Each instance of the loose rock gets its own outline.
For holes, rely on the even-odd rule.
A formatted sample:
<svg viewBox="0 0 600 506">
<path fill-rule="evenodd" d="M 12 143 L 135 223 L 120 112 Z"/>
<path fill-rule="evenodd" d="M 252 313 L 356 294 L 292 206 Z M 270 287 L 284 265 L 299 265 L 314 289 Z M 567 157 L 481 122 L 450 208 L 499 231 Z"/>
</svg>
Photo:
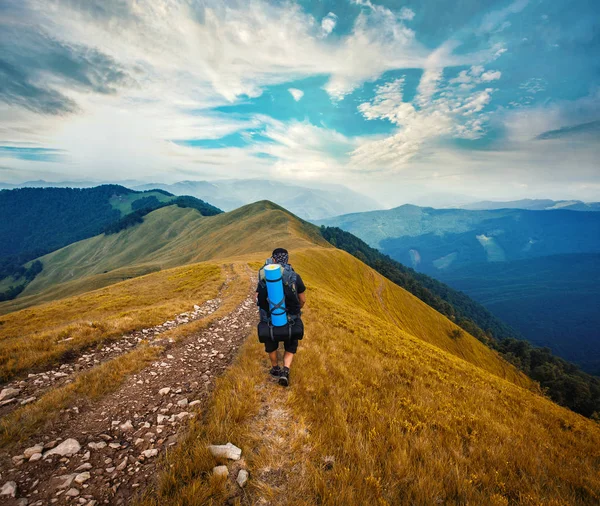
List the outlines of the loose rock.
<svg viewBox="0 0 600 506">
<path fill-rule="evenodd" d="M 217 466 L 213 468 L 213 475 L 220 478 L 227 478 L 229 474 L 229 472 L 227 466 L 223 465 L 219 466 Z"/>
<path fill-rule="evenodd" d="M 9 481 L 4 484 L 0 490 L 0 495 L 4 496 L 15 497 L 16 495 L 17 490 L 17 486 L 16 482 L 12 481 Z"/>
<path fill-rule="evenodd" d="M 44 454 L 44 458 L 45 458 L 51 455 L 71 456 L 78 452 L 81 448 L 81 447 L 78 441 L 72 438 L 69 438 L 54 448 L 50 450 Z"/>
<path fill-rule="evenodd" d="M 245 486 L 248 479 L 248 471 L 247 471 L 243 469 L 241 470 L 240 470 L 236 479 L 236 481 L 241 488 Z"/>
<path fill-rule="evenodd" d="M 11 399 L 15 397 L 19 394 L 21 390 L 19 389 L 12 388 L 8 387 L 10 388 L 5 388 L 0 391 L 0 401 Z M 10 483 L 12 482 L 7 482 Z"/>
<path fill-rule="evenodd" d="M 209 445 L 208 448 L 212 455 L 218 458 L 225 458 L 233 460 L 239 460 L 242 454 L 242 450 L 229 442 L 225 445 Z"/>
</svg>

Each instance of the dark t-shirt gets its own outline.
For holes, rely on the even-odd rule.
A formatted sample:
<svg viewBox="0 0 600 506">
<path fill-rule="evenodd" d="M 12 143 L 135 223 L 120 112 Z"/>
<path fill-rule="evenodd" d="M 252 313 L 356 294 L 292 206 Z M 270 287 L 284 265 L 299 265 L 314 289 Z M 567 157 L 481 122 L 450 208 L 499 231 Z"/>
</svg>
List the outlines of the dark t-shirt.
<svg viewBox="0 0 600 506">
<path fill-rule="evenodd" d="M 300 303 L 293 297 L 291 297 L 286 294 L 285 306 L 289 314 L 296 315 L 300 313 Z M 259 282 L 256 290 L 258 294 L 258 304 L 261 309 L 268 311 L 269 309 L 269 305 L 267 299 L 267 292 L 266 288 L 262 288 Z M 306 291 L 306 288 L 300 275 L 296 272 L 296 285 L 297 293 L 300 294 Z"/>
</svg>

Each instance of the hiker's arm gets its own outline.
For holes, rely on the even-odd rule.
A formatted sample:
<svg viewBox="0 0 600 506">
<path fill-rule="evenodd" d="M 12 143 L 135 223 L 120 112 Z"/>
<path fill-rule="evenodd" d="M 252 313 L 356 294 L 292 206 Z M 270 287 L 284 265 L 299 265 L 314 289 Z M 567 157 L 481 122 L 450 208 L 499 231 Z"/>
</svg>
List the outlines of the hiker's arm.
<svg viewBox="0 0 600 506">
<path fill-rule="evenodd" d="M 306 302 L 306 293 L 304 292 L 297 295 L 299 300 L 301 309 L 305 304 Z"/>
</svg>

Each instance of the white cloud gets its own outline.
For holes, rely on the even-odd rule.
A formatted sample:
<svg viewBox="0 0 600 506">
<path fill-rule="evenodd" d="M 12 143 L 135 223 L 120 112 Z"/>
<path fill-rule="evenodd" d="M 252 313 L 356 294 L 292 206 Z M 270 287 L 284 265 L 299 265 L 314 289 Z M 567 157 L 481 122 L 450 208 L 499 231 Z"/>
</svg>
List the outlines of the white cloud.
<svg viewBox="0 0 600 506">
<path fill-rule="evenodd" d="M 337 16 L 333 12 L 329 12 L 321 21 L 321 31 L 322 29 L 321 36 L 326 37 L 331 34 L 335 27 L 337 23 Z"/>
<path fill-rule="evenodd" d="M 304 92 L 301 90 L 294 88 L 289 88 L 288 90 L 296 102 L 300 101 L 304 95 Z"/>
<path fill-rule="evenodd" d="M 467 71 L 461 71 L 457 77 L 440 86 L 442 79 L 442 70 L 427 70 L 423 73 L 414 104 L 403 101 L 403 92 L 404 79 L 398 79 L 376 88 L 375 98 L 369 102 L 362 103 L 358 108 L 366 119 L 385 119 L 400 127 L 394 134 L 385 138 L 366 142 L 357 148 L 352 155 L 352 163 L 367 170 L 391 173 L 406 169 L 408 163 L 418 154 L 427 143 L 446 137 L 476 139 L 484 135 L 487 116 L 481 113 L 489 103 L 494 90 L 490 87 L 475 91 L 475 87 L 500 77 L 500 72 L 484 72 L 483 66 L 473 66 Z"/>
</svg>

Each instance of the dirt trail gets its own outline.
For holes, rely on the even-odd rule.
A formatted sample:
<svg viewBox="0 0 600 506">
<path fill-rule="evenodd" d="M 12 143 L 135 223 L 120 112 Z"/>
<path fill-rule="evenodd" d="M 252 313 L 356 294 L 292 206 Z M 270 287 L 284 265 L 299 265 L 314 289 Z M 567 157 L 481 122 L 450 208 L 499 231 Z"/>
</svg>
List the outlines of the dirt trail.
<svg viewBox="0 0 600 506">
<path fill-rule="evenodd" d="M 48 368 L 40 372 L 28 374 L 27 378 L 0 385 L 1 389 L 8 388 L 19 390 L 19 394 L 13 398 L 0 402 L 0 417 L 4 416 L 19 407 L 35 401 L 47 391 L 61 386 L 71 382 L 76 374 L 90 369 L 131 351 L 144 342 L 155 344 L 162 344 L 160 337 L 163 332 L 205 318 L 215 312 L 221 306 L 221 299 L 219 295 L 216 299 L 208 300 L 201 305 L 195 305 L 190 311 L 179 314 L 161 324 L 110 339 L 95 349 L 81 350 L 71 354 L 57 367 Z M 223 287 L 227 286 L 229 280 L 225 280 Z"/>
<path fill-rule="evenodd" d="M 17 451 L 0 453 L 0 485 L 13 480 L 17 486 L 16 499 L 1 499 L 8 505 L 81 504 L 91 506 L 102 504 L 124 505 L 138 492 L 153 484 L 158 469 L 160 456 L 171 446 L 177 443 L 178 436 L 187 424 L 188 419 L 204 409 L 217 377 L 226 369 L 256 322 L 257 316 L 252 289 L 247 297 L 230 313 L 214 322 L 210 326 L 179 341 L 163 343 L 165 349 L 157 360 L 137 374 L 128 378 L 118 390 L 95 403 L 83 400 L 61 412 L 60 418 L 50 427 L 20 446 L 20 453 L 37 444 L 45 446 L 40 457 L 20 459 Z M 105 347 L 106 354 L 88 358 L 82 355 L 83 362 L 92 363 L 127 352 L 136 346 L 138 336 L 132 338 L 128 336 Z M 81 448 L 70 455 L 46 456 L 47 451 L 68 439 L 74 439 Z M 218 306 L 215 301 L 209 301 L 197 312 L 198 318 L 214 312 Z M 159 336 L 161 331 L 154 328 L 154 335 Z M 167 329 L 173 326 L 167 322 Z"/>
</svg>

